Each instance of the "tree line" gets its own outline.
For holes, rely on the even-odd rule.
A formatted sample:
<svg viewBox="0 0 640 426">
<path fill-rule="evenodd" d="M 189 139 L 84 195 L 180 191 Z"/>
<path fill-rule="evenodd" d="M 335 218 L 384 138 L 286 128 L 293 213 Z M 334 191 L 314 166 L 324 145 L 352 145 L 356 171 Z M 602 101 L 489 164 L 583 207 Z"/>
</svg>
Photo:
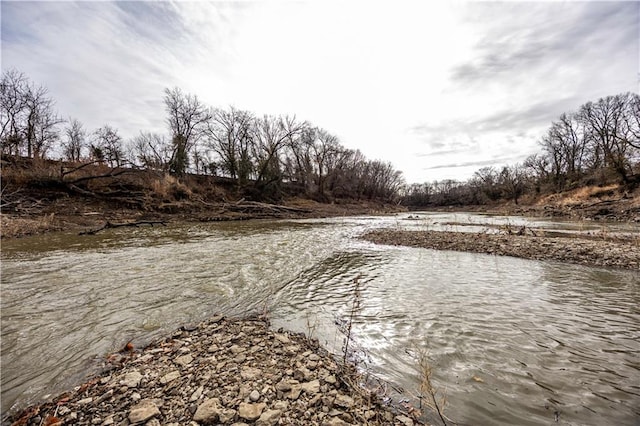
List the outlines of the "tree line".
<svg viewBox="0 0 640 426">
<path fill-rule="evenodd" d="M 163 97 L 168 133 L 144 132 L 125 142 L 116 128 L 108 124 L 89 132 L 77 118 L 62 119 L 55 110 L 55 103 L 44 86 L 37 86 L 23 73 L 14 69 L 3 72 L 0 88 L 0 149 L 3 154 L 39 159 L 56 157 L 72 162 L 94 162 L 115 167 L 131 167 L 157 171 L 181 177 L 188 173 L 213 175 L 234 179 L 240 188 L 257 197 L 279 198 L 284 185 L 294 186 L 307 195 L 324 202 L 339 198 L 368 199 L 395 201 L 404 186 L 403 175 L 388 162 L 367 159 L 360 151 L 346 148 L 335 135 L 306 121 L 299 120 L 294 116 L 259 115 L 233 107 L 220 108 L 204 105 L 196 95 L 185 93 L 178 88 L 165 88 Z"/>
<path fill-rule="evenodd" d="M 500 200 L 512 200 L 517 204 L 522 196 L 530 193 L 535 195 L 560 192 L 588 185 L 601 185 L 617 181 L 627 187 L 636 187 L 640 182 L 640 95 L 628 92 L 585 103 L 574 112 L 561 114 L 559 118 L 553 122 L 539 142 L 541 152 L 529 156 L 521 163 L 500 168 L 486 167 L 477 170 L 469 180 L 463 182 L 448 180 L 411 185 L 407 188 L 403 198 L 405 204 L 414 206 L 486 204 Z"/>
</svg>

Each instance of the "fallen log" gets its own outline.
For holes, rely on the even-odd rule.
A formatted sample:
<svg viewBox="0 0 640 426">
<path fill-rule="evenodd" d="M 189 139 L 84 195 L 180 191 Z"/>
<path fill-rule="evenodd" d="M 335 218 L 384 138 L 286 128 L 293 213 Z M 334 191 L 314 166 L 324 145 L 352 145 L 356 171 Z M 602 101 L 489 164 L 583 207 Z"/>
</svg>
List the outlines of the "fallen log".
<svg viewBox="0 0 640 426">
<path fill-rule="evenodd" d="M 112 223 L 108 221 L 103 226 L 97 229 L 80 232 L 79 235 L 94 235 L 103 230 L 108 229 L 124 227 L 138 227 L 142 225 L 149 225 L 153 227 L 155 225 L 159 225 L 166 226 L 166 223 L 163 221 L 141 221 L 122 223 Z"/>
</svg>

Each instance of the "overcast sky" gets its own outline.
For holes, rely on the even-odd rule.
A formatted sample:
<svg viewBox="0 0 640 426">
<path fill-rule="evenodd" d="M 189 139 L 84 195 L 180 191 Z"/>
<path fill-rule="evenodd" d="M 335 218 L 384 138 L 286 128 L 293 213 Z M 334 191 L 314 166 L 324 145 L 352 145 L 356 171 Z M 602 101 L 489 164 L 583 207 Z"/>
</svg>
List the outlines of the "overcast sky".
<svg viewBox="0 0 640 426">
<path fill-rule="evenodd" d="M 2 69 L 18 68 L 35 82 L 47 86 L 61 116 L 78 118 L 90 130 L 110 123 L 127 139 L 143 131 L 166 131 L 162 89 L 177 86 L 215 107 L 234 106 L 260 114 L 294 114 L 337 135 L 346 147 L 360 149 L 368 158 L 388 160 L 403 172 L 408 182 L 469 178 L 480 166 L 512 164 L 539 150 L 536 142 L 556 117 L 598 97 L 639 90 L 640 52 L 640 2 L 542 2 L 350 1 L 184 2 L 16 2 L 1 0 Z"/>
</svg>

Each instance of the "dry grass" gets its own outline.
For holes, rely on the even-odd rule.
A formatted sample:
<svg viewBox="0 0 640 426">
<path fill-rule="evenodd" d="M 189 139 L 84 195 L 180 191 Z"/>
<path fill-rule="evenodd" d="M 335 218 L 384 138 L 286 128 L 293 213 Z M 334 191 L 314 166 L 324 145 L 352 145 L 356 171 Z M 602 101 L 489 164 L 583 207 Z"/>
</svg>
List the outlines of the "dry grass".
<svg viewBox="0 0 640 426">
<path fill-rule="evenodd" d="M 4 214 L 0 214 L 0 238 L 12 238 L 38 234 L 51 231 L 61 230 L 62 228 L 61 224 L 57 221 L 54 214 L 32 218 L 28 218 L 16 217 Z"/>
<path fill-rule="evenodd" d="M 151 188 L 154 194 L 159 198 L 167 200 L 178 200 L 190 198 L 193 194 L 190 188 L 181 182 L 175 177 L 171 175 L 162 175 L 162 176 L 151 181 Z"/>
</svg>

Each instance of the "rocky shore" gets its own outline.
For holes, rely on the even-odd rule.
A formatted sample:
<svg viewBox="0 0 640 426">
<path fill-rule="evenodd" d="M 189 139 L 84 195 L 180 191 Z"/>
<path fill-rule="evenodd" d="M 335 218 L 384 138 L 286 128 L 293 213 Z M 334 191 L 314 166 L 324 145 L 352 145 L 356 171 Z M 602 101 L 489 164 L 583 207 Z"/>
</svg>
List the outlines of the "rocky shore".
<svg viewBox="0 0 640 426">
<path fill-rule="evenodd" d="M 104 372 L 69 392 L 3 420 L 3 424 L 46 426 L 74 424 L 83 425 L 175 425 L 324 425 L 329 426 L 352 425 L 409 425 L 419 424 L 409 416 L 384 405 L 376 394 L 358 386 L 357 373 L 348 366 L 342 366 L 328 353 L 303 335 L 271 330 L 266 321 L 258 318 L 232 319 L 217 316 L 192 327 L 183 327 L 171 336 L 158 341 L 139 351 L 128 344 L 122 352 L 106 357 Z"/>
<path fill-rule="evenodd" d="M 548 260 L 602 267 L 610 267 L 634 270 L 640 270 L 640 238 L 621 239 L 578 236 L 553 237 L 542 234 L 531 235 L 524 232 L 520 235 L 514 234 L 467 233 L 461 232 L 382 230 L 376 230 L 363 235 L 363 239 L 379 244 L 418 247 L 440 250 L 464 251 L 539 260 Z"/>
</svg>

